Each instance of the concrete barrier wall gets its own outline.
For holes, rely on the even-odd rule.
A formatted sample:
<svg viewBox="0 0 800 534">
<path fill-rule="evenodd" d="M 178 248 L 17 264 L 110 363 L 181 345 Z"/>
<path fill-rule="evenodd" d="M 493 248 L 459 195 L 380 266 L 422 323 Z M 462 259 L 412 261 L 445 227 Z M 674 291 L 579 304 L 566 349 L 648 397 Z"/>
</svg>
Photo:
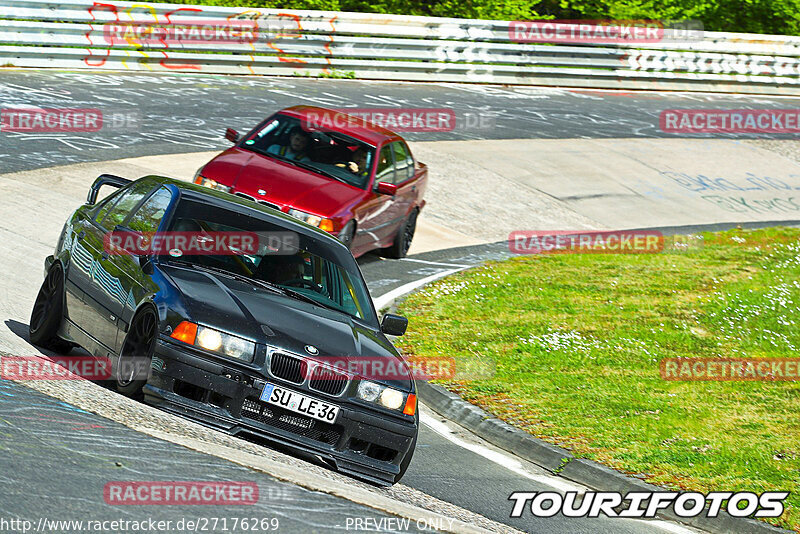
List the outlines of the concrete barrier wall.
<svg viewBox="0 0 800 534">
<path fill-rule="evenodd" d="M 366 79 L 541 85 L 614 89 L 685 90 L 800 95 L 800 37 L 707 32 L 663 27 L 651 38 L 625 40 L 581 39 L 531 42 L 533 33 L 547 40 L 548 30 L 519 22 L 293 10 L 260 9 L 82 0 L 0 0 L 0 66 L 7 67 L 127 70 L 202 73 L 352 77 Z M 201 23 L 212 27 L 251 28 L 253 34 L 236 38 L 159 39 L 126 30 Z M 580 25 L 566 28 L 590 33 L 605 26 Z"/>
</svg>

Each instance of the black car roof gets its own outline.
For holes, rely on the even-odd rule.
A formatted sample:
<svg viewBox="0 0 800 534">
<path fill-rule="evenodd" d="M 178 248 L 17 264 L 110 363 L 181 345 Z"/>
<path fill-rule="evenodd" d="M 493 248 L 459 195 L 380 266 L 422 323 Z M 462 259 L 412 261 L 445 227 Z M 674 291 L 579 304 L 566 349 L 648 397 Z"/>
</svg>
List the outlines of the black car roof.
<svg viewBox="0 0 800 534">
<path fill-rule="evenodd" d="M 325 240 L 332 245 L 341 246 L 346 246 L 329 233 L 301 221 L 287 214 L 275 209 L 235 195 L 196 184 L 173 178 L 156 175 L 149 175 L 140 178 L 136 181 L 145 180 L 151 180 L 155 184 L 172 185 L 179 189 L 185 197 L 212 203 L 218 206 L 243 212 L 248 211 L 256 211 L 267 216 L 276 222 L 285 226 L 289 229 Z"/>
</svg>

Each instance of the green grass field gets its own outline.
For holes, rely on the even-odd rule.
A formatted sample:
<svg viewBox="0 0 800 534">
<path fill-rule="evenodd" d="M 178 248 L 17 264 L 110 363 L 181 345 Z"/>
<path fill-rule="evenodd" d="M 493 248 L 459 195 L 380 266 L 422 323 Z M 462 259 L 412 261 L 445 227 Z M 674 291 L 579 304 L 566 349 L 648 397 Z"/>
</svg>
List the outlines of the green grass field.
<svg viewBox="0 0 800 534">
<path fill-rule="evenodd" d="M 658 254 L 587 254 L 522 256 L 463 272 L 428 286 L 402 303 L 399 312 L 409 316 L 411 326 L 400 347 L 408 354 L 419 356 L 455 356 L 456 362 L 495 361 L 496 373 L 483 379 L 443 382 L 444 386 L 504 420 L 539 437 L 571 450 L 576 456 L 590 458 L 668 488 L 705 491 L 790 490 L 785 514 L 773 524 L 800 530 L 800 382 L 694 382 L 662 380 L 658 363 L 666 357 L 798 357 L 800 344 L 800 229 L 774 229 L 703 234 L 703 246 L 686 251 L 672 248 Z"/>
</svg>

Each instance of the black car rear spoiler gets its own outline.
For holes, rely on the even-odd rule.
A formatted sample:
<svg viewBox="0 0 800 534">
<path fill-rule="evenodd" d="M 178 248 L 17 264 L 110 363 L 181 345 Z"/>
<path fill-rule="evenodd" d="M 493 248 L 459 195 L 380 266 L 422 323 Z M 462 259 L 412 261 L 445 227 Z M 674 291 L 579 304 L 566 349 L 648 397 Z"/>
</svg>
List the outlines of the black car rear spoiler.
<svg viewBox="0 0 800 534">
<path fill-rule="evenodd" d="M 87 203 L 91 205 L 95 204 L 99 190 L 103 185 L 109 185 L 118 188 L 120 188 L 132 183 L 132 180 L 109 174 L 101 174 L 93 183 L 89 191 L 87 198 Z"/>
</svg>

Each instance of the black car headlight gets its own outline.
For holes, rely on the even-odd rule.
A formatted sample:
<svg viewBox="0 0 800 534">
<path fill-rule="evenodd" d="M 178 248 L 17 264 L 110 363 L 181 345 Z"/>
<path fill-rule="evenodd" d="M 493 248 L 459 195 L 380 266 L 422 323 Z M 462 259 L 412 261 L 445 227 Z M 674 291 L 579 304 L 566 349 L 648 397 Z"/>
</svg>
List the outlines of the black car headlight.
<svg viewBox="0 0 800 534">
<path fill-rule="evenodd" d="M 225 357 L 236 359 L 250 363 L 254 360 L 255 350 L 255 342 L 208 327 L 189 322 L 190 321 L 182 321 L 171 334 L 171 337 Z"/>
<path fill-rule="evenodd" d="M 405 415 L 414 415 L 416 408 L 416 395 L 412 393 L 408 394 L 390 387 L 366 380 L 361 380 L 357 390 L 357 394 L 359 399 L 377 404 L 391 410 L 402 410 Z"/>
</svg>

